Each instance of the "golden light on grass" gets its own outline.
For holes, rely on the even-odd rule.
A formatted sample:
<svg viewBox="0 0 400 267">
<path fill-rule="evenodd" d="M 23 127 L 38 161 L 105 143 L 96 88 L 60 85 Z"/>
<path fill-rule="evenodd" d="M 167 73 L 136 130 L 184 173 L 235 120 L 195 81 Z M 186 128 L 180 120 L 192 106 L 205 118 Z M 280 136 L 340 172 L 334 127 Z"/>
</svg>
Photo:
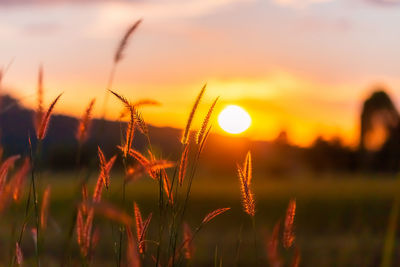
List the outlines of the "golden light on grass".
<svg viewBox="0 0 400 267">
<path fill-rule="evenodd" d="M 233 134 L 237 134 L 241 133 L 245 131 L 250 127 L 251 123 L 251 118 L 249 114 L 242 108 L 236 105 L 229 105 L 223 109 L 220 113 L 218 117 L 218 123 L 223 130 L 229 133 Z"/>
<path fill-rule="evenodd" d="M 70 190 L 71 196 L 69 200 L 71 211 L 69 227 L 61 230 L 66 233 L 60 248 L 63 252 L 60 259 L 61 266 L 68 265 L 92 266 L 94 261 L 106 264 L 112 261 L 104 257 L 97 259 L 96 245 L 100 243 L 102 252 L 106 247 L 107 240 L 115 253 L 117 266 L 146 266 L 154 262 L 156 266 L 196 265 L 195 261 L 199 256 L 206 265 L 210 265 L 204 255 L 194 256 L 195 238 L 206 225 L 231 209 L 230 207 L 218 208 L 206 214 L 193 230 L 185 222 L 185 218 L 192 219 L 191 211 L 197 217 L 198 210 L 191 207 L 192 184 L 197 175 L 197 167 L 213 121 L 213 111 L 217 109 L 217 96 L 204 114 L 201 126 L 194 137 L 193 127 L 203 106 L 202 101 L 207 85 L 202 87 L 190 111 L 178 149 L 166 151 L 180 151 L 181 153 L 172 153 L 166 160 L 162 150 L 153 150 L 148 127 L 138 108 L 144 105 L 158 105 L 157 101 L 149 99 L 137 100 L 133 103 L 123 96 L 111 90 L 115 69 L 123 57 L 123 53 L 129 38 L 141 22 L 141 19 L 130 27 L 120 42 L 113 63 L 107 88 L 123 105 L 124 110 L 118 120 L 121 145 L 116 147 L 122 151 L 121 163 L 125 174 L 118 180 L 110 177 L 110 173 L 117 159 L 117 154 L 108 159 L 100 146 L 108 148 L 104 152 L 110 151 L 110 140 L 102 141 L 110 135 L 103 135 L 92 138 L 95 142 L 99 141 L 97 150 L 99 163 L 97 181 L 91 191 L 92 197 L 88 196 L 88 185 L 92 185 L 91 175 L 95 169 L 80 161 L 82 145 L 88 138 L 94 100 L 90 102 L 78 126 L 76 137 L 76 179 L 72 180 L 80 190 Z M 47 180 L 42 179 L 44 168 L 49 165 L 37 166 L 45 159 L 41 145 L 45 137 L 51 116 L 61 94 L 51 103 L 47 111 L 43 108 L 43 72 L 41 67 L 39 71 L 36 116 L 31 119 L 35 126 L 37 141 L 34 149 L 28 132 L 29 156 L 18 169 L 12 169 L 20 158 L 19 154 L 3 159 L 3 148 L 0 143 L 0 214 L 11 214 L 20 210 L 25 213 L 24 219 L 19 222 L 23 215 L 11 219 L 11 230 L 16 233 L 10 236 L 10 242 L 0 238 L 0 242 L 11 245 L 3 251 L 10 251 L 8 260 L 11 266 L 23 264 L 23 239 L 26 229 L 30 229 L 34 243 L 36 267 L 53 259 L 46 259 L 50 254 L 45 243 L 50 240 L 59 229 L 51 227 L 50 223 L 57 225 L 49 215 L 51 206 L 50 185 L 43 191 L 42 187 Z M 300 260 L 300 253 L 295 242 L 294 222 L 296 210 L 295 197 L 290 201 L 284 221 L 277 223 L 267 244 L 267 257 L 259 257 L 257 243 L 259 232 L 256 227 L 256 202 L 251 183 L 253 175 L 252 155 L 249 150 L 243 162 L 237 165 L 243 209 L 251 221 L 254 235 L 254 248 L 242 250 L 254 252 L 255 257 L 250 265 L 263 265 L 266 258 L 272 266 L 283 266 L 288 258 L 292 259 L 291 267 L 298 267 Z M 134 199 L 133 215 L 127 209 L 127 201 L 137 197 L 126 186 L 128 182 L 135 182 L 140 176 L 150 176 L 154 185 L 155 199 L 158 200 L 158 215 L 153 220 L 160 220 L 151 224 L 153 211 L 145 219 Z M 219 115 L 218 122 L 223 130 L 232 134 L 238 134 L 248 130 L 253 120 L 241 106 L 227 105 Z M 242 227 L 241 225 L 235 258 L 231 252 L 229 260 L 235 261 L 237 265 L 247 265 L 247 256 L 240 255 L 242 240 Z M 241 97 L 243 106 L 251 107 L 256 125 L 264 104 L 259 108 Z M 222 259 L 226 264 L 226 256 L 215 248 L 214 262 L 222 266 Z M 109 226 L 97 218 L 98 214 L 110 221 L 110 235 L 104 229 Z M 17 203 L 18 199 L 26 200 L 26 208 L 13 206 L 12 199 Z M 29 190 L 24 186 L 29 170 L 31 179 Z M 64 193 L 65 189 L 61 188 L 53 194 L 53 198 Z M 134 137 L 137 129 L 145 138 L 141 140 Z M 107 132 L 108 124 L 103 124 L 97 130 Z M 282 258 L 279 253 L 282 244 L 287 250 Z M 30 250 L 28 262 L 34 262 L 32 249 Z M 121 121 L 125 114 L 130 117 L 127 123 Z M 226 227 L 231 222 L 221 221 L 222 227 Z M 71 242 L 75 235 L 77 243 L 73 247 Z M 176 166 L 175 170 L 169 173 L 165 170 Z M 136 226 L 136 237 L 132 232 L 132 226 Z M 243 247 L 246 248 L 248 238 L 244 238 Z M 226 203 L 226 197 L 221 195 L 221 202 Z M 102 119 L 106 116 L 106 100 Z M 102 199 L 105 189 L 109 190 L 108 194 Z M 38 198 L 39 192 L 43 192 L 44 197 Z M 126 251 L 126 259 L 121 258 Z M 87 158 L 94 158 L 88 153 Z M 0 81 L 2 73 L 0 68 Z M 246 146 L 252 144 L 245 142 Z"/>
</svg>

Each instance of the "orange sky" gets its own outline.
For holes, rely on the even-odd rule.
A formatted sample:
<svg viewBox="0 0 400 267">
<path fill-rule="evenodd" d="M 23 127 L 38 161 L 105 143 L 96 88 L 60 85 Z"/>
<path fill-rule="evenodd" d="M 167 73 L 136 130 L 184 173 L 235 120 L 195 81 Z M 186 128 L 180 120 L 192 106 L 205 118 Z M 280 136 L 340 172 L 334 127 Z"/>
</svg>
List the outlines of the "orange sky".
<svg viewBox="0 0 400 267">
<path fill-rule="evenodd" d="M 143 108 L 143 115 L 148 122 L 160 126 L 183 127 L 194 99 L 203 84 L 207 82 L 208 88 L 200 110 L 204 114 L 216 95 L 221 97 L 216 113 L 229 104 L 238 104 L 249 112 L 253 120 L 252 126 L 242 135 L 255 139 L 268 140 L 276 137 L 281 129 L 288 130 L 290 141 L 302 145 L 310 144 L 319 133 L 328 138 L 339 135 L 349 144 L 357 143 L 358 118 L 362 99 L 366 97 L 374 84 L 386 84 L 396 103 L 400 96 L 398 72 L 400 68 L 400 55 L 397 51 L 400 44 L 400 29 L 392 26 L 400 23 L 398 2 L 381 0 L 201 0 L 173 0 L 162 4 L 156 1 L 101 1 L 94 3 L 88 0 L 64 1 L 46 1 L 26 0 L 17 2 L 2 0 L 0 4 L 0 64 L 5 65 L 13 58 L 15 59 L 4 80 L 5 90 L 19 97 L 24 105 L 34 106 L 37 69 L 41 62 L 44 66 L 47 104 L 60 92 L 65 92 L 56 112 L 80 116 L 91 98 L 97 98 L 96 114 L 100 115 L 104 92 L 115 48 L 126 28 L 139 17 L 145 19 L 127 47 L 124 59 L 118 67 L 113 88 L 133 101 L 143 98 L 152 98 L 162 102 L 163 106 Z M 116 118 L 120 110 L 120 104 L 110 97 L 108 118 Z M 214 123 L 214 131 L 221 132 L 220 128 Z"/>
</svg>

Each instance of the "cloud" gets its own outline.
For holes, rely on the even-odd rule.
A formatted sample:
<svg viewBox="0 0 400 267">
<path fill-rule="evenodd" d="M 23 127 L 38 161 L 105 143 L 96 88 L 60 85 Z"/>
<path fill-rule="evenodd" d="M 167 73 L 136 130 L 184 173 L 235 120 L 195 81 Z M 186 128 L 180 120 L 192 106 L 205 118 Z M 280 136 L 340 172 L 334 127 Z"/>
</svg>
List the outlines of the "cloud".
<svg viewBox="0 0 400 267">
<path fill-rule="evenodd" d="M 180 32 L 185 29 L 187 24 L 182 24 L 182 19 L 190 19 L 205 16 L 216 12 L 233 4 L 242 3 L 251 3 L 258 0 L 171 0 L 167 1 L 149 0 L 0 0 L 0 22 L 5 21 L 5 26 L 1 25 L 0 31 L 9 35 L 22 30 L 22 32 L 35 35 L 40 35 L 53 34 L 62 30 L 67 31 L 73 27 L 77 26 L 80 30 L 74 32 L 79 32 L 86 36 L 97 38 L 106 38 L 112 35 L 113 32 L 119 31 L 137 19 L 142 18 L 146 21 L 147 33 L 155 30 L 160 31 Z"/>
<path fill-rule="evenodd" d="M 166 7 L 170 6 L 181 5 L 180 10 L 184 11 L 186 6 L 197 6 L 201 7 L 204 6 L 204 2 L 208 6 L 218 6 L 222 4 L 234 2 L 241 2 L 244 0 L 202 0 L 174 0 L 166 2 L 162 2 L 154 0 L 0 0 L 0 6 L 19 6 L 30 5 L 53 6 L 63 4 L 69 4 L 73 5 L 82 4 L 124 4 L 128 5 L 151 6 Z"/>
<path fill-rule="evenodd" d="M 106 9 L 105 12 L 119 16 L 123 15 L 125 13 L 128 17 L 132 12 L 137 13 L 138 10 L 145 17 L 191 17 L 206 14 L 223 7 L 232 4 L 242 2 L 254 2 L 251 0 L 171 0 L 166 3 L 161 3 L 157 1 L 147 1 L 132 3 L 128 3 L 131 1 L 121 1 L 113 3 L 108 3 L 103 6 L 103 10 Z"/>
<path fill-rule="evenodd" d="M 54 22 L 49 22 L 34 23 L 28 24 L 23 28 L 23 32 L 30 35 L 45 35 L 57 33 L 61 28 L 61 25 Z"/>
<path fill-rule="evenodd" d="M 158 31 L 168 32 L 171 34 L 181 33 L 185 30 L 185 34 L 193 34 L 193 32 L 186 32 L 187 24 L 183 24 L 181 20 L 200 17 L 208 15 L 218 11 L 232 4 L 243 3 L 251 3 L 257 0 L 169 0 L 168 3 L 161 3 L 158 1 L 146 1 L 134 3 L 122 2 L 103 2 L 103 4 L 96 5 L 96 17 L 92 19 L 85 28 L 86 33 L 93 37 L 105 37 L 114 32 L 131 23 L 136 19 L 143 18 L 146 23 L 142 27 L 148 27 L 147 32 Z M 191 31 L 193 31 L 193 25 L 191 25 Z M 207 32 L 203 31 L 203 34 Z"/>
<path fill-rule="evenodd" d="M 136 2 L 136 0 L 119 0 L 115 1 L 111 0 L 0 0 L 0 5 L 7 6 L 31 5 L 46 5 L 67 4 L 71 4 L 88 3 L 109 2 Z"/>
<path fill-rule="evenodd" d="M 335 32 L 346 32 L 354 28 L 354 25 L 351 19 L 343 17 L 337 18 L 325 18 L 313 16 L 308 16 L 301 19 L 296 26 L 299 30 L 303 31 L 312 32 L 319 32 L 328 31 L 332 33 Z"/>
<path fill-rule="evenodd" d="M 305 7 L 314 4 L 337 1 L 338 0 L 271 0 L 276 4 L 282 6 L 299 8 L 300 7 Z M 387 7 L 396 6 L 400 6 L 400 0 L 359 0 L 360 2 L 364 2 L 375 5 L 380 6 Z"/>
<path fill-rule="evenodd" d="M 386 7 L 396 6 L 400 6 L 400 0 L 364 0 L 367 2 L 376 5 Z"/>
<path fill-rule="evenodd" d="M 309 5 L 314 4 L 334 1 L 332 0 L 273 0 L 274 3 L 281 6 L 291 7 L 300 8 L 305 7 Z"/>
</svg>

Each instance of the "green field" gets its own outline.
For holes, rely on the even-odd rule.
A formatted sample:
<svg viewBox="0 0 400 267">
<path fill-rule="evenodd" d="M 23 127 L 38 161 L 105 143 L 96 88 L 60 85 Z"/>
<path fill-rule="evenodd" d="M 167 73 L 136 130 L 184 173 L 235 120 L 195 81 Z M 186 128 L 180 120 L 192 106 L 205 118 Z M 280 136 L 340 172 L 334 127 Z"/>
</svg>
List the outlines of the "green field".
<svg viewBox="0 0 400 267">
<path fill-rule="evenodd" d="M 254 175 L 253 187 L 256 198 L 257 253 L 260 265 L 266 266 L 266 241 L 274 225 L 279 219 L 283 219 L 289 199 L 295 196 L 297 200 L 296 225 L 296 242 L 301 252 L 301 266 L 379 266 L 390 212 L 394 197 L 400 193 L 400 181 L 387 177 L 364 177 L 360 175 L 302 175 L 297 177 L 279 178 L 262 178 L 261 174 Z M 215 177 L 201 171 L 195 179 L 186 221 L 194 228 L 208 212 L 220 207 L 232 207 L 230 211 L 216 218 L 202 229 L 195 241 L 196 252 L 192 266 L 203 266 L 213 264 L 216 248 L 224 266 L 240 265 L 245 266 L 254 261 L 254 250 L 253 233 L 250 220 L 241 209 L 239 185 L 236 176 Z M 56 259 L 62 255 L 62 245 L 59 241 L 64 239 L 72 217 L 73 198 L 76 188 L 76 175 L 69 173 L 45 173 L 41 178 L 41 186 L 51 184 L 52 188 L 49 226 L 45 238 L 45 260 L 49 265 L 58 266 Z M 156 239 L 158 216 L 157 184 L 149 178 L 143 178 L 136 182 L 129 184 L 127 194 L 130 203 L 138 202 L 144 216 L 153 211 L 154 219 L 150 227 L 148 239 Z M 95 252 L 93 266 L 114 266 L 114 249 L 110 240 L 116 240 L 118 226 L 98 217 L 96 223 L 100 228 L 101 235 L 100 242 Z M 6 215 L 12 218 L 0 220 L 1 229 L 10 229 L 9 222 L 13 223 L 12 231 L 2 231 L 1 248 L 8 248 L 1 251 L 2 258 L 8 259 L 11 248 L 10 241 L 21 228 L 23 217 L 13 218 L 14 214 L 23 214 L 25 206 L 23 201 L 19 206 L 12 206 Z M 111 191 L 103 193 L 103 200 L 118 203 L 120 196 L 115 192 L 119 192 L 123 174 L 114 173 L 111 178 Z M 26 264 L 34 260 L 33 241 L 26 235 L 23 242 Z M 89 190 L 91 193 L 96 177 L 90 179 Z M 398 251 L 395 251 L 394 260 L 399 260 Z M 72 242 L 73 249 L 77 250 L 75 238 Z M 72 260 L 70 265 L 78 264 L 80 261 Z M 133 216 L 133 204 L 128 207 Z M 239 240 L 241 240 L 239 255 L 237 251 Z M 282 256 L 292 255 L 282 250 Z"/>
</svg>

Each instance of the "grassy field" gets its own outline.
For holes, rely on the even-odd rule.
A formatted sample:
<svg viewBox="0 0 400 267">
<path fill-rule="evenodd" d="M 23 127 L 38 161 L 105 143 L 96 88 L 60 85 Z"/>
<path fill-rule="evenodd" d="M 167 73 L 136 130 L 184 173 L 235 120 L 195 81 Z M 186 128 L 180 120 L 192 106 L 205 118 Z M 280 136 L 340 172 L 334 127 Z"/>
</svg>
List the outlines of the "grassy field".
<svg viewBox="0 0 400 267">
<path fill-rule="evenodd" d="M 293 197 L 297 198 L 297 209 L 295 222 L 296 232 L 296 242 L 301 252 L 301 266 L 379 266 L 390 212 L 394 197 L 400 193 L 400 181 L 387 177 L 337 174 L 323 175 L 306 175 L 279 179 L 263 178 L 262 174 L 254 173 L 253 187 L 256 198 L 257 251 L 260 265 L 266 266 L 266 241 L 277 221 L 284 218 L 289 199 Z M 202 229 L 201 233 L 195 241 L 195 254 L 192 266 L 203 266 L 213 264 L 217 254 L 218 261 L 222 259 L 223 266 L 239 265 L 244 266 L 254 262 L 254 248 L 253 235 L 250 218 L 243 213 L 240 201 L 239 181 L 234 173 L 230 176 L 216 177 L 201 171 L 195 179 L 186 220 L 194 229 L 208 212 L 221 207 L 232 207 L 230 211 L 216 218 Z M 76 192 L 76 173 L 43 173 L 41 185 L 50 184 L 52 188 L 49 225 L 45 239 L 45 257 L 48 264 L 58 266 L 56 259 L 62 255 L 62 241 L 71 220 L 73 203 L 71 200 Z M 153 211 L 154 220 L 149 229 L 148 239 L 156 239 L 158 218 L 157 209 L 157 185 L 152 179 L 145 177 L 127 186 L 128 209 L 133 217 L 133 200 L 139 204 L 144 216 Z M 114 266 L 114 248 L 111 241 L 118 232 L 117 226 L 98 217 L 96 222 L 101 230 L 101 238 L 94 257 L 94 266 Z M 24 205 L 13 206 L 5 216 L 12 216 L 7 220 L 0 220 L 1 229 L 10 229 L 10 222 L 15 223 L 12 231 L 2 231 L 3 240 L 10 240 L 10 235 L 14 236 L 21 226 L 22 218 L 11 218 L 17 214 L 23 214 Z M 118 203 L 122 174 L 114 173 L 111 177 L 112 181 L 110 191 L 104 193 L 103 200 Z M 34 258 L 33 241 L 26 239 L 22 242 L 27 264 Z M 9 251 L 4 249 L 1 253 L 3 258 L 9 257 Z M 96 177 L 90 179 L 89 188 L 93 188 Z M 74 238 L 72 245 L 74 251 L 78 249 Z M 1 247 L 8 248 L 13 246 L 2 243 Z M 397 250 L 394 260 L 400 258 Z M 286 253 L 282 250 L 283 258 Z"/>
</svg>

